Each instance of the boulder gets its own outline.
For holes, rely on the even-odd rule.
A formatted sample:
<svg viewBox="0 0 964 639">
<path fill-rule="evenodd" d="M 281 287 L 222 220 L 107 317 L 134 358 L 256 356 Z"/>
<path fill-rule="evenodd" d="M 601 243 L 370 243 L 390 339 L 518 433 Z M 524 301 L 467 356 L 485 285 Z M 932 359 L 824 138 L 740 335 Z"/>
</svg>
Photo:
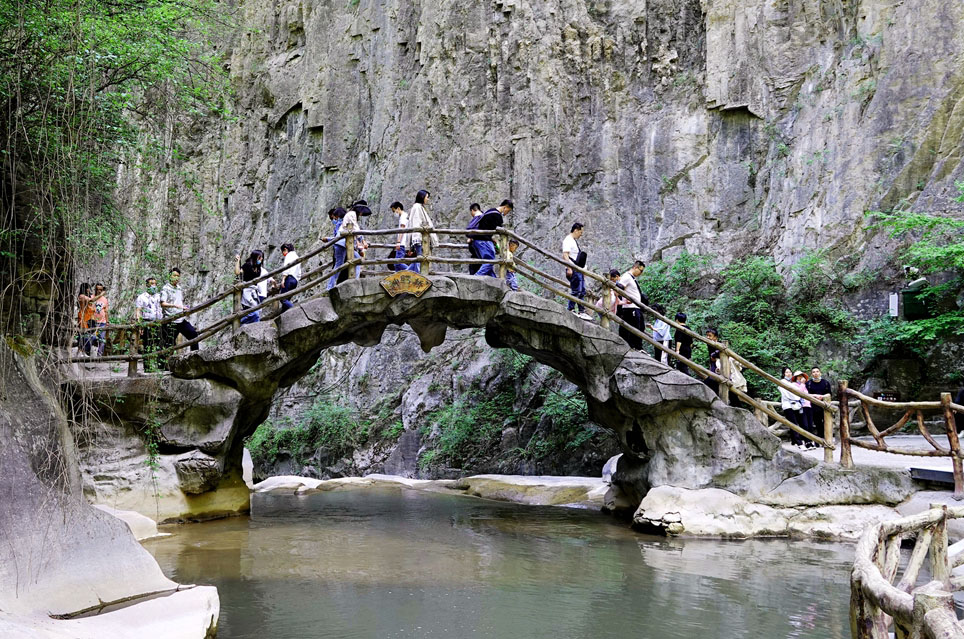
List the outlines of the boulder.
<svg viewBox="0 0 964 639">
<path fill-rule="evenodd" d="M 161 536 L 158 531 L 156 522 L 152 519 L 134 511 L 122 510 L 118 510 L 103 504 L 94 504 L 94 507 L 119 519 L 125 523 L 131 531 L 135 538 L 139 541 L 156 537 Z"/>
<path fill-rule="evenodd" d="M 180 455 L 175 459 L 174 464 L 180 488 L 184 493 L 192 495 L 204 493 L 214 489 L 217 485 L 222 475 L 222 462 L 217 459 L 198 450 L 194 450 Z"/>
</svg>

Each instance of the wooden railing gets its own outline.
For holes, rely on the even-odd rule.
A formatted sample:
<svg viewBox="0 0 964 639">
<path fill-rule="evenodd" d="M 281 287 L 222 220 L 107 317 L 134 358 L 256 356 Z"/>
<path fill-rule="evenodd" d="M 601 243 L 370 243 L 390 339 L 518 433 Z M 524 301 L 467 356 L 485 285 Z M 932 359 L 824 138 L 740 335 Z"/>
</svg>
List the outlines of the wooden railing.
<svg viewBox="0 0 964 639">
<path fill-rule="evenodd" d="M 964 624 L 957 618 L 952 592 L 964 588 L 964 578 L 951 575 L 953 569 L 964 564 L 964 550 L 961 543 L 949 548 L 946 526 L 948 519 L 964 518 L 964 508 L 948 508 L 944 506 L 933 508 L 921 514 L 876 524 L 865 530 L 856 548 L 854 565 L 851 576 L 851 630 L 853 639 L 889 639 L 892 635 L 899 639 L 964 639 Z M 895 585 L 900 566 L 902 541 L 916 536 L 914 548 L 899 580 Z M 929 559 L 930 582 L 916 586 L 925 559 Z"/>
<path fill-rule="evenodd" d="M 731 349 L 727 343 L 711 340 L 632 298 L 607 278 L 563 260 L 559 255 L 543 249 L 522 236 L 503 228 L 494 231 L 482 230 L 420 228 L 395 229 L 357 230 L 329 240 L 292 263 L 274 270 L 256 279 L 237 283 L 222 293 L 185 311 L 159 321 L 111 325 L 89 330 L 92 334 L 106 331 L 129 331 L 150 326 L 157 327 L 185 319 L 230 298 L 232 312 L 198 330 L 198 337 L 151 353 L 138 353 L 134 341 L 126 354 L 84 358 L 84 362 L 128 362 L 128 374 L 135 375 L 138 361 L 165 356 L 217 335 L 229 327 L 239 331 L 241 318 L 255 311 L 264 309 L 277 301 L 306 293 L 326 284 L 330 277 L 347 270 L 349 278 L 355 278 L 355 267 L 381 265 L 419 263 L 422 275 L 431 275 L 436 265 L 495 265 L 499 281 L 503 280 L 507 269 L 512 269 L 544 290 L 562 298 L 589 307 L 589 303 L 570 295 L 569 283 L 522 259 L 521 254 L 528 250 L 547 261 L 583 274 L 585 278 L 601 284 L 607 302 L 616 296 L 652 317 L 661 319 L 680 333 L 686 334 L 720 353 L 721 373 L 716 373 L 654 340 L 648 333 L 628 323 L 609 310 L 609 305 L 592 309 L 601 315 L 603 325 L 616 324 L 674 360 L 686 365 L 702 378 L 718 382 L 721 399 L 728 403 L 731 393 L 761 414 L 825 448 L 825 461 L 831 462 L 834 448 L 834 415 L 836 406 L 800 390 L 795 386 L 768 373 Z M 732 383 L 729 373 L 734 362 L 738 362 L 743 368 L 811 403 L 823 413 L 823 436 L 814 435 L 788 420 L 766 402 L 752 397 Z M 326 264 L 304 274 L 297 289 L 270 298 L 256 306 L 241 309 L 241 296 L 245 288 L 281 274 L 293 265 L 305 263 L 343 239 L 346 243 L 346 254 L 350 259 L 335 269 Z M 356 238 L 385 236 L 392 238 L 400 233 L 421 233 L 423 255 L 411 258 L 354 258 Z M 458 257 L 443 257 L 433 253 L 430 240 L 431 234 L 467 239 L 479 235 L 492 235 L 498 248 L 497 258 L 489 260 L 464 257 L 468 246 L 463 243 L 440 243 L 435 250 L 458 250 Z M 521 247 L 515 256 L 506 249 L 509 240 L 516 240 Z M 395 243 L 372 243 L 371 248 L 391 248 Z"/>
<path fill-rule="evenodd" d="M 964 499 L 964 473 L 962 469 L 962 453 L 956 425 L 955 413 L 964 413 L 964 406 L 952 403 L 950 393 L 942 393 L 940 401 L 888 402 L 867 396 L 847 387 L 849 383 L 845 380 L 839 383 L 841 452 L 840 463 L 845 468 L 853 468 L 852 447 L 855 446 L 873 451 L 912 456 L 929 457 L 950 457 L 952 461 L 954 484 L 954 499 Z M 933 450 L 891 448 L 884 439 L 903 430 L 913 418 L 919 433 L 931 446 Z M 866 426 L 875 443 L 861 441 L 851 437 L 850 412 L 851 398 L 859 402 L 859 410 Z M 939 412 L 944 420 L 947 447 L 941 446 L 926 427 L 924 417 L 926 412 Z M 875 425 L 870 413 L 870 407 L 887 409 L 896 413 L 903 412 L 903 416 L 894 424 L 882 431 Z"/>
</svg>

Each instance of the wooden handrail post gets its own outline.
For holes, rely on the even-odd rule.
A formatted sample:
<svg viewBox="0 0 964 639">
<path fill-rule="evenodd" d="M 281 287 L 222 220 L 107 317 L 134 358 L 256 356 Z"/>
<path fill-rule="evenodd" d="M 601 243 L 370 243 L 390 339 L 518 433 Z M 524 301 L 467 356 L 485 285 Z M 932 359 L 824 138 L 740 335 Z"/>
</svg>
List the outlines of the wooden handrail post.
<svg viewBox="0 0 964 639">
<path fill-rule="evenodd" d="M 946 591 L 951 589 L 950 580 L 951 574 L 950 567 L 948 563 L 948 539 L 946 527 L 947 515 L 947 507 L 943 505 L 943 516 L 939 522 L 934 526 L 929 554 L 931 573 L 933 579 L 940 582 Z"/>
<path fill-rule="evenodd" d="M 847 390 L 848 384 L 848 380 L 840 380 L 838 391 L 840 418 L 840 434 L 841 446 L 840 463 L 843 468 L 850 469 L 854 467 L 852 456 L 850 437 L 849 418 L 849 410 Z"/>
<path fill-rule="evenodd" d="M 824 409 L 823 411 L 823 424 L 824 430 L 823 434 L 825 441 L 829 444 L 834 444 L 834 434 L 833 415 L 831 411 Z M 825 446 L 824 451 L 824 463 L 833 463 L 833 449 Z"/>
<path fill-rule="evenodd" d="M 946 431 L 950 449 L 952 454 L 952 458 L 954 482 L 954 491 L 953 498 L 959 501 L 964 499 L 964 470 L 962 470 L 962 462 L 960 444 L 953 412 L 950 406 L 951 402 L 951 395 L 948 391 L 941 393 L 940 401 L 945 419 Z"/>
<path fill-rule="evenodd" d="M 136 359 L 138 344 L 139 330 L 135 328 L 130 330 L 129 339 L 128 353 L 130 357 L 128 361 L 128 366 L 127 377 L 137 377 L 137 359 Z"/>
<path fill-rule="evenodd" d="M 354 253 L 355 240 L 353 234 L 350 233 L 345 236 L 346 246 L 346 261 L 349 265 L 348 270 L 348 278 L 350 279 L 355 278 Z"/>
<path fill-rule="evenodd" d="M 242 291 L 235 289 L 233 292 L 233 315 L 236 315 L 240 313 L 242 305 Z M 232 323 L 233 332 L 236 334 L 240 331 L 240 317 L 235 317 Z"/>
<path fill-rule="evenodd" d="M 728 342 L 723 341 L 724 349 L 720 351 L 720 370 L 722 375 L 725 379 L 726 383 L 720 384 L 719 391 L 719 395 L 721 399 L 725 404 L 729 405 L 729 400 L 731 379 L 731 368 L 732 364 L 730 359 L 725 350 L 728 346 Z"/>
<path fill-rule="evenodd" d="M 604 286 L 603 301 L 603 308 L 608 311 L 612 306 L 614 294 L 610 288 Z M 600 326 L 605 329 L 610 329 L 610 320 L 607 314 L 601 314 Z M 657 354 L 660 352 L 657 348 Z"/>
<path fill-rule="evenodd" d="M 427 276 L 431 273 L 431 264 L 429 260 L 432 254 L 431 245 L 431 233 L 427 231 L 423 228 L 421 232 L 422 245 L 421 274 Z"/>
<path fill-rule="evenodd" d="M 505 257 L 508 252 L 507 239 L 505 235 L 501 233 L 497 237 L 497 253 L 501 260 L 497 266 L 497 277 L 500 282 L 504 281 L 506 276 L 506 264 L 504 260 Z"/>
</svg>

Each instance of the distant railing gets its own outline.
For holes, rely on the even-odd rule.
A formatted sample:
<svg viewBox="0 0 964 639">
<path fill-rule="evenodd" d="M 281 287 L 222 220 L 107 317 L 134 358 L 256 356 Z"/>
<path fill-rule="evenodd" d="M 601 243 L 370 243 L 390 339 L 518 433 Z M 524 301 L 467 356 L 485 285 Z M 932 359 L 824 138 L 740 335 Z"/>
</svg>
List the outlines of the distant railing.
<svg viewBox="0 0 964 639">
<path fill-rule="evenodd" d="M 841 455 L 840 462 L 844 468 L 853 468 L 852 446 L 879 452 L 922 457 L 950 457 L 952 461 L 954 484 L 954 498 L 958 500 L 964 498 L 964 472 L 962 468 L 962 453 L 956 425 L 955 413 L 964 414 L 964 406 L 952 403 L 950 393 L 941 393 L 941 401 L 890 402 L 877 399 L 864 395 L 848 387 L 848 383 L 845 379 L 839 383 Z M 914 418 L 919 432 L 934 450 L 890 448 L 884 438 L 902 430 Z M 872 444 L 852 438 L 850 431 L 850 398 L 857 400 L 867 429 L 876 442 Z M 925 426 L 924 412 L 939 412 L 943 417 L 948 444 L 946 448 L 939 444 Z M 895 412 L 904 411 L 903 416 L 893 425 L 880 432 L 870 415 L 870 406 L 888 409 Z"/>
<path fill-rule="evenodd" d="M 964 518 L 964 508 L 948 508 L 944 505 L 910 517 L 878 523 L 866 529 L 857 545 L 851 579 L 851 601 L 850 608 L 852 639 L 888 639 L 893 636 L 902 639 L 964 639 L 964 626 L 957 616 L 952 593 L 964 587 L 964 578 L 951 575 L 953 569 L 964 564 L 964 549 L 948 546 L 947 520 Z M 899 580 L 895 585 L 900 566 L 902 541 L 916 536 L 915 546 Z M 930 582 L 918 587 L 917 583 L 925 559 L 929 559 Z"/>
<path fill-rule="evenodd" d="M 577 298 L 568 291 L 568 282 L 553 276 L 507 250 L 508 240 L 514 240 L 524 247 L 549 261 L 573 270 L 602 285 L 604 292 L 604 307 L 592 309 L 602 316 L 602 325 L 608 327 L 612 322 L 691 369 L 699 376 L 719 383 L 719 396 L 727 404 L 732 393 L 754 410 L 825 448 L 825 461 L 831 462 L 834 448 L 833 415 L 837 410 L 836 406 L 800 390 L 795 386 L 768 373 L 731 349 L 727 343 L 711 340 L 632 298 L 607 278 L 569 262 L 507 229 L 486 230 L 442 229 L 424 227 L 351 231 L 330 240 L 291 263 L 249 281 L 236 283 L 225 291 L 185 311 L 159 321 L 109 325 L 88 330 L 89 334 L 111 331 L 135 331 L 140 328 L 160 326 L 185 319 L 229 298 L 233 301 L 231 313 L 198 330 L 196 338 L 149 353 L 138 353 L 136 340 L 130 340 L 127 354 L 82 358 L 83 362 L 128 362 L 128 375 L 136 375 L 137 361 L 166 356 L 216 335 L 230 326 L 237 331 L 244 316 L 323 285 L 333 276 L 347 270 L 347 278 L 354 278 L 356 267 L 378 265 L 419 263 L 422 275 L 430 276 L 434 265 L 495 265 L 499 281 L 504 281 L 506 270 L 512 268 L 547 292 L 585 306 L 587 302 Z M 813 434 L 788 420 L 766 402 L 752 397 L 734 385 L 730 378 L 733 362 L 797 396 L 807 400 L 824 414 L 822 437 Z M 680 333 L 684 333 L 720 353 L 720 373 L 716 373 L 656 341 L 647 333 L 628 323 L 609 310 L 614 295 L 650 316 L 661 319 Z M 241 298 L 245 288 L 279 275 L 292 266 L 305 263 L 343 239 L 346 244 L 347 261 L 336 268 L 323 265 L 306 273 L 296 289 L 273 297 L 255 306 L 242 309 Z M 356 238 L 395 236 L 401 233 L 419 233 L 422 237 L 423 255 L 409 258 L 387 258 L 355 257 Z M 435 250 L 457 250 L 458 257 L 443 257 L 433 254 L 430 234 L 468 239 L 474 236 L 493 236 L 498 248 L 497 258 L 488 260 L 465 257 L 467 243 L 439 243 Z M 392 248 L 394 244 L 371 243 L 370 248 Z"/>
</svg>

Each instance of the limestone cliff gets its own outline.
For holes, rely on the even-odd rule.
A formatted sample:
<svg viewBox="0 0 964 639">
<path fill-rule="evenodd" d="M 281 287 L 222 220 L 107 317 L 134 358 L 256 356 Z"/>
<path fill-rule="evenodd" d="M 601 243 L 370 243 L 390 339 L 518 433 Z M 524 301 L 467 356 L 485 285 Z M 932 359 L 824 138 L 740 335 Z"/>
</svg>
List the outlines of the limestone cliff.
<svg viewBox="0 0 964 639">
<path fill-rule="evenodd" d="M 964 180 L 964 5 L 933 0 L 698 0 L 495 0 L 491 2 L 352 0 L 348 2 L 248 0 L 225 9 L 233 26 L 223 46 L 231 79 L 233 119 L 217 122 L 172 112 L 166 138 L 171 148 L 161 170 L 121 166 L 118 194 L 133 218 L 126 251 L 93 268 L 123 300 L 144 274 L 174 263 L 185 266 L 188 297 L 197 300 L 230 282 L 233 254 L 266 247 L 272 264 L 282 241 L 309 247 L 329 229 L 325 210 L 364 196 L 376 212 L 365 225 L 385 227 L 392 223 L 386 206 L 397 198 L 408 204 L 419 187 L 433 191 L 432 212 L 438 224 L 463 225 L 470 201 L 490 204 L 510 195 L 517 203 L 511 226 L 545 246 L 556 246 L 575 218 L 588 223 L 585 243 L 593 269 L 624 265 L 634 252 L 650 260 L 671 260 L 683 250 L 712 257 L 718 265 L 749 252 L 770 252 L 784 268 L 812 248 L 831 248 L 830 259 L 852 256 L 849 268 L 882 267 L 884 276 L 850 300 L 864 316 L 883 315 L 896 275 L 888 261 L 895 245 L 883 235 L 866 229 L 864 211 L 903 205 L 961 216 L 964 206 L 952 200 L 954 180 Z M 338 385 L 356 393 L 359 379 L 379 379 L 355 398 L 363 406 L 392 384 L 381 379 L 383 370 L 411 371 L 401 357 L 415 345 L 410 337 L 406 347 L 382 354 L 327 353 L 313 386 L 293 389 L 293 397 Z M 436 376 L 455 389 L 455 377 L 439 366 Z"/>
</svg>

